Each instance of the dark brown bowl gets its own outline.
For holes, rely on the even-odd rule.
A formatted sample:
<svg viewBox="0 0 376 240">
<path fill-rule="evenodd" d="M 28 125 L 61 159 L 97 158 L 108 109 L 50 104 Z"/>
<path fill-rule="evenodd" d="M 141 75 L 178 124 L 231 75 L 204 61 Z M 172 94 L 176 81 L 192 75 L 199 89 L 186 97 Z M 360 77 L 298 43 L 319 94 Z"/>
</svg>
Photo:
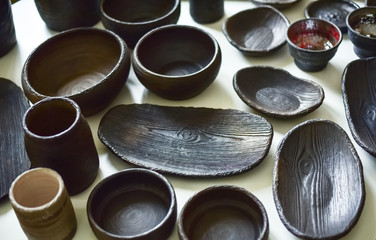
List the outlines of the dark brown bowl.
<svg viewBox="0 0 376 240">
<path fill-rule="evenodd" d="M 286 134 L 278 146 L 275 159 L 273 178 L 273 194 L 276 208 L 282 222 L 290 232 L 302 239 L 322 240 L 337 239 L 349 233 L 358 221 L 364 206 L 365 198 L 365 189 L 362 164 L 354 147 L 345 131 L 333 121 L 316 119 L 307 121 L 295 127 Z"/>
<path fill-rule="evenodd" d="M 246 240 L 250 239 L 259 240 L 264 240 L 268 239 L 269 229 L 268 217 L 265 209 L 262 203 L 253 194 L 242 188 L 229 185 L 219 185 L 204 189 L 193 196 L 184 206 L 178 220 L 178 234 L 180 240 L 194 240 L 203 239 L 210 240 L 227 239 Z"/>
<path fill-rule="evenodd" d="M 160 27 L 149 32 L 140 39 L 134 50 L 132 63 L 137 77 L 144 86 L 156 94 L 164 98 L 175 100 L 179 100 L 191 98 L 201 93 L 214 81 L 218 74 L 221 64 L 221 50 L 215 38 L 205 31 L 195 27 L 184 25 L 168 25 Z"/>
<path fill-rule="evenodd" d="M 234 75 L 233 82 L 234 89 L 238 95 L 247 105 L 256 110 L 263 113 L 276 118 L 291 118 L 301 116 L 310 113 L 319 107 L 322 103 L 324 99 L 324 92 L 321 86 L 317 83 L 296 77 L 284 70 L 263 66 L 257 66 L 255 67 L 249 67 L 241 69 Z"/>
<path fill-rule="evenodd" d="M 254 3 L 258 5 L 268 5 L 274 7 L 278 9 L 284 9 L 288 8 L 292 6 L 301 0 L 250 0 Z"/>
<path fill-rule="evenodd" d="M 77 28 L 62 32 L 50 38 L 37 47 L 29 56 L 25 62 L 22 72 L 22 86 L 26 96 L 33 103 L 48 97 L 60 96 L 67 97 L 77 102 L 85 116 L 94 114 L 106 107 L 114 99 L 124 86 L 129 74 L 130 64 L 130 52 L 124 41 L 118 36 L 110 31 L 93 28 Z"/>
<path fill-rule="evenodd" d="M 115 240 L 136 240 L 167 239 L 171 233 L 175 225 L 177 214 L 177 206 L 175 193 L 173 187 L 167 179 L 161 175 L 153 171 L 144 169 L 128 169 L 114 174 L 104 179 L 92 190 L 87 203 L 87 213 L 90 225 L 94 233 L 98 239 Z"/>
<path fill-rule="evenodd" d="M 126 41 L 127 45 L 131 48 L 134 48 L 138 40 L 146 33 L 158 27 L 165 25 L 177 23 L 180 16 L 180 0 L 136 0 L 138 1 L 130 0 L 101 0 L 100 8 L 101 16 L 101 20 L 105 28 L 115 32 Z"/>
<path fill-rule="evenodd" d="M 226 19 L 223 24 L 222 30 L 226 38 L 233 46 L 246 55 L 253 56 L 260 56 L 267 55 L 276 51 L 286 44 L 285 34 L 289 25 L 288 19 L 278 10 L 269 6 L 263 6 L 241 11 Z"/>
</svg>

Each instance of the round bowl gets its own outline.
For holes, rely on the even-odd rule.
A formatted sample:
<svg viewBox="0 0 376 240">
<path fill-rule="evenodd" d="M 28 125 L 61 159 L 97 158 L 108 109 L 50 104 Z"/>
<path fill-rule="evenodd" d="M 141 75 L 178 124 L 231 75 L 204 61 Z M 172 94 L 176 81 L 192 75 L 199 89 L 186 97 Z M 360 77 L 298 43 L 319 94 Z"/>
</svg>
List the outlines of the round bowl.
<svg viewBox="0 0 376 240">
<path fill-rule="evenodd" d="M 87 214 L 90 225 L 94 233 L 98 239 L 125 239 L 130 240 L 167 239 L 173 230 L 176 221 L 177 213 L 177 206 L 175 193 L 173 188 L 169 181 L 160 174 L 150 170 L 134 168 L 122 171 L 114 174 L 102 180 L 92 191 L 89 196 L 87 204 Z"/>
<path fill-rule="evenodd" d="M 117 95 L 124 86 L 129 74 L 130 64 L 130 52 L 125 42 L 118 36 L 110 31 L 93 28 L 77 28 L 62 32 L 50 38 L 38 46 L 29 56 L 25 62 L 22 71 L 22 86 L 26 96 L 33 103 L 48 97 L 54 97 L 56 96 L 67 97 L 77 102 L 84 116 L 91 115 L 105 108 Z"/>
<path fill-rule="evenodd" d="M 134 48 L 138 40 L 146 33 L 151 30 L 161 26 L 176 23 L 180 16 L 180 0 L 140 0 L 136 1 L 132 0 L 101 0 L 100 6 L 101 22 L 103 23 L 104 27 L 116 33 L 125 40 L 127 44 L 130 48 Z"/>
<path fill-rule="evenodd" d="M 346 23 L 348 27 L 348 34 L 349 38 L 354 46 L 354 51 L 359 58 L 363 58 L 374 57 L 376 56 L 376 7 L 364 7 L 353 11 L 348 16 L 347 14 Z"/>
<path fill-rule="evenodd" d="M 268 239 L 269 231 L 269 226 L 267 214 L 263 205 L 253 194 L 242 188 L 229 185 L 219 185 L 207 188 L 199 192 L 190 199 L 188 201 L 183 208 L 178 220 L 178 233 L 180 240 L 196 240 L 200 239 L 213 240 L 221 240 L 232 239 L 243 240 L 247 239 L 264 240 Z"/>
<path fill-rule="evenodd" d="M 218 74 L 221 63 L 221 51 L 216 39 L 206 32 L 196 27 L 181 25 L 170 25 L 163 26 L 149 32 L 140 39 L 135 48 L 133 54 L 133 65 L 136 76 L 145 87 L 156 94 L 167 99 L 179 100 L 191 98 L 203 92 L 215 79 Z"/>
<path fill-rule="evenodd" d="M 290 25 L 286 33 L 286 37 L 288 44 L 289 53 L 294 59 L 295 64 L 303 71 L 312 72 L 320 71 L 326 67 L 328 63 L 334 56 L 337 51 L 338 47 L 342 41 L 342 34 L 340 29 L 334 24 L 326 20 L 315 18 L 309 18 L 296 21 Z"/>
</svg>

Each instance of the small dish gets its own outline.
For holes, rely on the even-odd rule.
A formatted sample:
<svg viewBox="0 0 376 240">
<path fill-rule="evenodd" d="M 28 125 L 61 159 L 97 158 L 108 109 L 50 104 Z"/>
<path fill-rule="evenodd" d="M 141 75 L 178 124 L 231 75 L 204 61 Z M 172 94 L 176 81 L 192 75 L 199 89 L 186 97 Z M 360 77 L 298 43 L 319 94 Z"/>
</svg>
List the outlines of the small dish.
<svg viewBox="0 0 376 240">
<path fill-rule="evenodd" d="M 180 240 L 209 239 L 235 239 L 239 240 L 248 239 L 267 240 L 269 233 L 269 226 L 267 213 L 262 203 L 253 194 L 242 188 L 229 185 L 217 185 L 200 191 L 190 198 L 183 208 L 178 220 L 178 234 Z"/>
<path fill-rule="evenodd" d="M 331 121 L 314 119 L 301 123 L 288 132 L 281 141 L 277 149 L 274 166 L 273 177 L 273 195 L 277 211 L 282 222 L 289 231 L 298 237 L 304 239 L 337 239 L 349 233 L 356 224 L 364 207 L 365 197 L 365 188 L 362 164 L 356 151 L 345 131 L 337 124 Z"/>
<path fill-rule="evenodd" d="M 103 116 L 98 129 L 98 137 L 107 148 L 120 158 L 135 165 L 152 169 L 161 172 L 174 174 L 182 176 L 214 177 L 237 174 L 255 167 L 266 157 L 269 151 L 273 134 L 272 125 L 264 118 L 253 114 L 236 110 L 186 107 L 172 107 L 143 104 L 133 104 L 129 105 L 119 105 L 112 108 Z"/>
<path fill-rule="evenodd" d="M 245 10 L 244 10 L 233 15 L 226 19 L 223 24 L 222 29 L 223 32 L 228 41 L 236 48 L 244 54 L 251 56 L 262 56 L 270 54 L 281 48 L 286 44 L 285 33 L 289 25 L 288 19 L 278 10 L 269 6 L 263 6 Z"/>
<path fill-rule="evenodd" d="M 284 9 L 288 8 L 292 6 L 301 0 L 250 0 L 254 3 L 258 5 L 268 5 L 274 7 L 278 9 Z"/>
<path fill-rule="evenodd" d="M 322 103 L 324 99 L 324 92 L 321 86 L 317 83 L 296 77 L 284 70 L 265 66 L 258 66 L 254 67 L 249 67 L 241 69 L 234 75 L 233 82 L 234 89 L 238 95 L 247 105 L 256 110 L 275 118 L 291 118 L 301 116 L 310 113 L 319 107 Z"/>
<path fill-rule="evenodd" d="M 350 0 L 317 0 L 308 4 L 305 10 L 305 16 L 308 18 L 318 18 L 323 19 L 329 21 L 333 23 L 339 27 L 343 34 L 347 34 L 348 29 L 346 23 L 346 18 L 349 13 L 359 8 L 358 4 Z"/>
<path fill-rule="evenodd" d="M 98 239 L 115 240 L 139 240 L 162 239 L 167 239 L 174 228 L 177 216 L 177 206 L 175 193 L 172 185 L 165 177 L 153 171 L 145 169 L 127 169 L 109 176 L 97 184 L 90 194 L 87 203 L 87 213 L 90 225 L 94 233 Z"/>
<path fill-rule="evenodd" d="M 376 93 L 373 88 L 376 74 L 376 57 L 371 58 L 355 60 L 348 64 L 344 70 L 342 77 L 342 93 L 346 116 L 350 130 L 355 141 L 365 150 L 374 157 L 376 157 L 376 110 L 375 106 L 376 104 Z"/>
</svg>

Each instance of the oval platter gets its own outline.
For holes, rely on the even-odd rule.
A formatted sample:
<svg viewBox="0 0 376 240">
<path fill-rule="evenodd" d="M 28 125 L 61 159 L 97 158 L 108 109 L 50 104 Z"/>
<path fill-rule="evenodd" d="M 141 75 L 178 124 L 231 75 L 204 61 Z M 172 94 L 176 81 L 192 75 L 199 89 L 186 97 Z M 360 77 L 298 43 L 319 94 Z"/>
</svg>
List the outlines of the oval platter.
<svg viewBox="0 0 376 240">
<path fill-rule="evenodd" d="M 120 158 L 135 165 L 161 172 L 184 176 L 201 177 L 211 177 L 237 174 L 255 167 L 268 155 L 273 135 L 273 127 L 267 120 L 260 116 L 238 110 L 185 107 L 171 107 L 146 104 L 131 104 L 129 105 L 119 105 L 112 108 L 103 116 L 98 129 L 98 137 L 112 152 Z"/>
</svg>

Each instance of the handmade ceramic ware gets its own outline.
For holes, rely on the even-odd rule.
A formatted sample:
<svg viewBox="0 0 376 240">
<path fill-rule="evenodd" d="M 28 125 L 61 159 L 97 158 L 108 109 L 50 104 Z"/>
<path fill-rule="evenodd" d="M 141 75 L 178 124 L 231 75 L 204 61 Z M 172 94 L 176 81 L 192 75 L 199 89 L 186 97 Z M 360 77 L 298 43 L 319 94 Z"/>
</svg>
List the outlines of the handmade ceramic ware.
<svg viewBox="0 0 376 240">
<path fill-rule="evenodd" d="M 9 52 L 17 42 L 15 30 L 11 5 L 10 0 L 0 0 L 0 37 L 1 35 L 0 42 L 0 58 Z"/>
<path fill-rule="evenodd" d="M 38 102 L 26 111 L 23 120 L 25 146 L 32 165 L 32 167 L 47 167 L 55 170 L 63 177 L 67 190 L 71 195 L 80 193 L 91 185 L 97 174 L 99 166 L 99 159 L 90 128 L 86 120 L 82 115 L 79 106 L 74 101 L 67 98 L 57 98 L 47 98 Z"/>
<path fill-rule="evenodd" d="M 160 26 L 177 23 L 180 16 L 180 0 L 136 0 L 138 1 L 130 0 L 101 0 L 100 8 L 101 16 L 101 22 L 103 23 L 104 27 L 116 33 L 125 40 L 129 48 L 134 48 L 138 40 L 146 33 Z"/>
<path fill-rule="evenodd" d="M 261 6 L 268 5 L 274 7 L 278 9 L 284 9 L 288 8 L 292 6 L 301 0 L 250 0 L 254 3 Z"/>
<path fill-rule="evenodd" d="M 238 70 L 234 76 L 233 81 L 234 89 L 238 95 L 247 105 L 256 110 L 263 113 L 276 118 L 289 118 L 301 116 L 310 113 L 319 107 L 322 103 L 324 99 L 324 92 L 321 86 L 315 82 L 295 77 L 285 70 L 264 66 L 256 66 L 254 67 L 248 67 Z"/>
<path fill-rule="evenodd" d="M 236 48 L 243 53 L 250 56 L 260 56 L 267 55 L 276 51 L 286 44 L 285 34 L 289 25 L 288 19 L 278 10 L 269 6 L 262 6 L 255 8 L 244 10 L 233 15 L 226 19 L 223 24 L 222 31 L 229 42 Z"/>
<path fill-rule="evenodd" d="M 253 114 L 236 110 L 186 107 L 172 107 L 143 104 L 133 104 L 129 105 L 119 105 L 111 109 L 103 116 L 98 129 L 99 139 L 113 152 L 122 159 L 135 165 L 152 169 L 157 171 L 185 176 L 210 177 L 215 177 L 235 174 L 255 168 L 268 154 L 272 139 L 273 131 L 271 124 L 264 118 Z"/>
<path fill-rule="evenodd" d="M 27 171 L 18 176 L 11 185 L 9 193 L 9 198 L 13 208 L 21 227 L 29 240 L 49 240 L 53 239 L 60 240 L 65 240 L 72 239 L 76 231 L 77 223 L 75 214 L 70 197 L 64 185 L 64 181 L 57 172 L 47 168 L 36 168 Z"/>
<path fill-rule="evenodd" d="M 265 209 L 262 203 L 253 194 L 242 188 L 229 185 L 217 185 L 200 191 L 188 200 L 182 210 L 178 220 L 178 234 L 180 240 L 196 240 L 200 239 L 213 240 L 226 240 L 230 239 L 243 240 L 253 239 L 262 240 L 268 239 L 269 229 L 268 217 Z"/>
<path fill-rule="evenodd" d="M 76 28 L 76 29 L 65 31 L 50 38 L 41 44 L 29 55 L 24 64 L 22 72 L 22 86 L 28 99 L 33 103 L 48 97 L 60 96 L 67 97 L 77 102 L 85 116 L 95 114 L 107 106 L 118 94 L 124 86 L 129 74 L 130 64 L 130 52 L 125 43 L 120 37 L 110 31 L 93 28 Z"/>
<path fill-rule="evenodd" d="M 365 6 L 369 7 L 370 6 L 376 6 L 376 0 L 365 0 Z"/>
<path fill-rule="evenodd" d="M 128 169 L 114 174 L 104 179 L 94 188 L 89 197 L 87 204 L 87 213 L 90 225 L 94 233 L 98 239 L 110 239 L 117 240 L 121 239 L 128 240 L 136 240 L 167 239 L 173 230 L 176 221 L 177 213 L 177 206 L 175 193 L 173 187 L 167 179 L 161 175 L 153 171 L 144 169 Z"/>
<path fill-rule="evenodd" d="M 299 20 L 291 24 L 288 29 L 286 35 L 290 55 L 292 56 L 297 67 L 304 71 L 311 72 L 316 72 L 325 68 L 330 60 L 332 59 L 337 51 L 338 47 L 342 41 L 342 34 L 339 28 L 331 22 L 322 19 L 314 18 L 305 19 Z"/>
<path fill-rule="evenodd" d="M 160 27 L 149 32 L 141 38 L 134 49 L 132 62 L 135 73 L 139 80 L 147 89 L 164 98 L 178 100 L 191 98 L 201 93 L 214 81 L 218 74 L 221 64 L 221 50 L 218 43 L 215 38 L 205 31 L 196 27 L 184 25 L 169 25 Z"/>
<path fill-rule="evenodd" d="M 304 239 L 337 239 L 347 234 L 356 224 L 361 214 L 365 200 L 365 189 L 362 164 L 355 149 L 345 131 L 333 121 L 316 119 L 303 122 L 288 132 L 281 141 L 276 152 L 273 175 L 273 194 L 277 211 L 282 222 L 289 231 L 298 237 Z"/>
<path fill-rule="evenodd" d="M 194 21 L 203 24 L 211 23 L 215 22 L 219 20 L 223 17 L 224 13 L 224 0 L 189 0 L 189 4 L 190 14 Z"/>
</svg>

